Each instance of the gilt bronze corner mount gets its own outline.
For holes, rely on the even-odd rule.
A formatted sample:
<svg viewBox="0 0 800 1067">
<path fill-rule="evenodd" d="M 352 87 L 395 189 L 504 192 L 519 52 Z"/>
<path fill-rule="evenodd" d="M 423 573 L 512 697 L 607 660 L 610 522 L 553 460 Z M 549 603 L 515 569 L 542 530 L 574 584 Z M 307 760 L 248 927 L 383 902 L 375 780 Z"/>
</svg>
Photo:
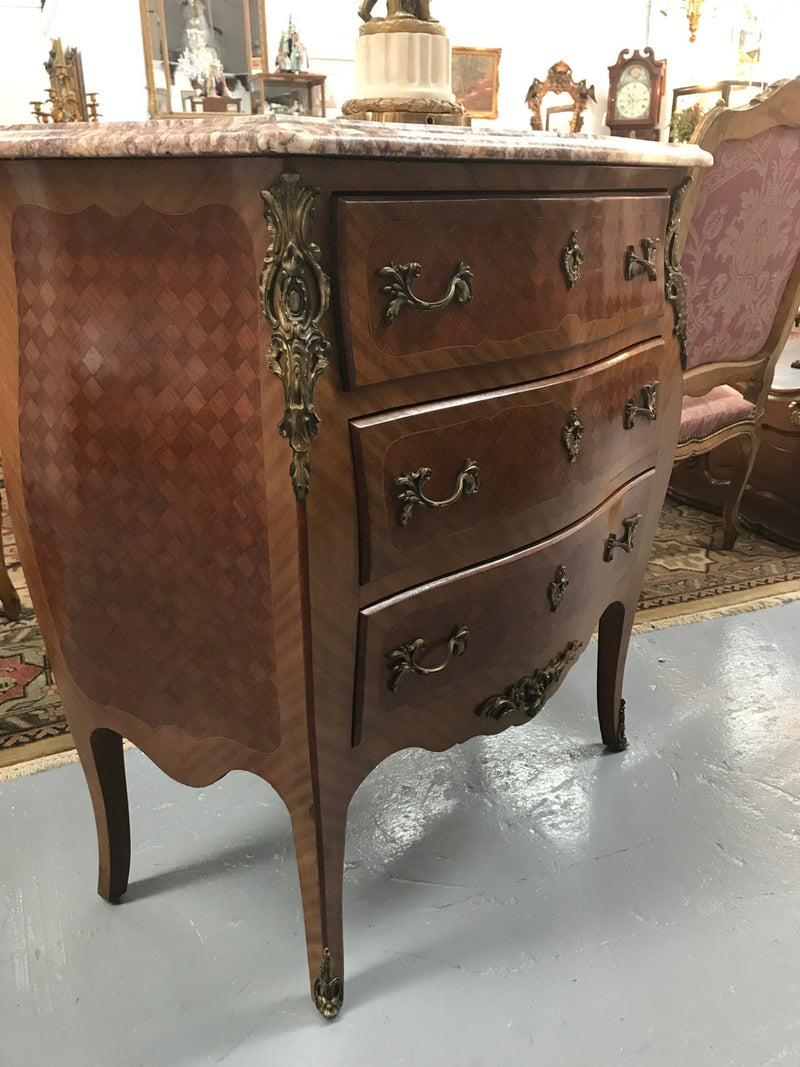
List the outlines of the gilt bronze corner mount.
<svg viewBox="0 0 800 1067">
<path fill-rule="evenodd" d="M 686 344 L 688 320 L 688 308 L 687 279 L 681 267 L 677 253 L 677 244 L 680 225 L 680 217 L 685 194 L 692 181 L 692 177 L 686 177 L 672 194 L 665 240 L 664 273 L 665 295 L 673 310 L 674 323 L 673 334 L 677 338 L 682 368 L 686 370 L 687 358 Z"/>
<path fill-rule="evenodd" d="M 330 304 L 330 280 L 320 267 L 320 249 L 310 238 L 318 190 L 301 185 L 297 174 L 283 173 L 276 184 L 261 193 L 264 203 L 264 216 L 272 239 L 265 255 L 259 286 L 262 313 L 272 329 L 272 341 L 266 353 L 268 368 L 283 382 L 285 401 L 284 416 L 278 427 L 279 433 L 289 441 L 293 456 L 290 471 L 296 499 L 302 504 L 307 498 L 311 468 L 309 452 L 311 438 L 317 435 L 319 419 L 312 401 L 316 380 L 327 365 L 327 352 L 331 345 L 320 330 L 320 322 Z"/>
</svg>

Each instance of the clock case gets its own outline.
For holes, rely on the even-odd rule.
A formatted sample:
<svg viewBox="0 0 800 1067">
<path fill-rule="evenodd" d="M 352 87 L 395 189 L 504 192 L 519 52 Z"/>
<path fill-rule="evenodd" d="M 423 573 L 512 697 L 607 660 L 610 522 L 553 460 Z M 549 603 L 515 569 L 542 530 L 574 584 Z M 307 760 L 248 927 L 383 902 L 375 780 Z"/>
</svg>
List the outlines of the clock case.
<svg viewBox="0 0 800 1067">
<path fill-rule="evenodd" d="M 609 67 L 609 90 L 606 123 L 612 135 L 658 141 L 660 137 L 659 120 L 666 79 L 667 60 L 655 60 L 653 48 L 645 47 L 643 56 L 637 49 L 631 54 L 629 48 L 621 51 L 615 64 Z M 638 64 L 647 69 L 650 76 L 650 106 L 647 114 L 638 119 L 621 119 L 615 118 L 617 94 L 623 74 L 627 68 Z"/>
</svg>

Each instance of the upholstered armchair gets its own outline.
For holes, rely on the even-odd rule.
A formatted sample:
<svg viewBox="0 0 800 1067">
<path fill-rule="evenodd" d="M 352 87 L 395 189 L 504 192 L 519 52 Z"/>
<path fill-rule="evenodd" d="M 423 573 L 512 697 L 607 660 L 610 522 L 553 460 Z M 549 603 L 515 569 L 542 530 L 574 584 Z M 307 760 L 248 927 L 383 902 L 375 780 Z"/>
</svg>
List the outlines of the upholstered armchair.
<svg viewBox="0 0 800 1067">
<path fill-rule="evenodd" d="M 737 537 L 739 504 L 754 462 L 760 435 L 760 422 L 776 364 L 792 325 L 800 299 L 800 78 L 795 78 L 742 109 L 717 107 L 700 122 L 692 139 L 714 155 L 714 167 L 697 174 L 686 195 L 684 213 L 690 220 L 678 250 L 687 280 L 688 305 L 682 422 L 670 490 L 673 495 L 723 512 L 722 548 L 731 549 Z M 707 460 L 701 464 L 706 492 L 695 470 L 689 480 L 682 461 L 707 454 L 726 443 L 727 476 L 723 484 Z"/>
</svg>

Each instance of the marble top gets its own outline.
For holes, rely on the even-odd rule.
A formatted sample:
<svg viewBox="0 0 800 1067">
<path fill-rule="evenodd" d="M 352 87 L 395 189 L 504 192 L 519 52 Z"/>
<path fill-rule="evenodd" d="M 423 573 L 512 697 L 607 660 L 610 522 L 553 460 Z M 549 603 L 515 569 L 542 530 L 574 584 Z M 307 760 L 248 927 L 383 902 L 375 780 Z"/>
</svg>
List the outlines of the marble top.
<svg viewBox="0 0 800 1067">
<path fill-rule="evenodd" d="M 712 157 L 695 146 L 590 135 L 413 124 L 400 124 L 331 119 L 290 119 L 267 116 L 217 115 L 193 119 L 168 119 L 139 122 L 110 122 L 0 127 L 0 159 L 160 157 L 280 155 L 313 155 L 339 157 L 477 160 L 696 166 L 711 165 Z"/>
</svg>

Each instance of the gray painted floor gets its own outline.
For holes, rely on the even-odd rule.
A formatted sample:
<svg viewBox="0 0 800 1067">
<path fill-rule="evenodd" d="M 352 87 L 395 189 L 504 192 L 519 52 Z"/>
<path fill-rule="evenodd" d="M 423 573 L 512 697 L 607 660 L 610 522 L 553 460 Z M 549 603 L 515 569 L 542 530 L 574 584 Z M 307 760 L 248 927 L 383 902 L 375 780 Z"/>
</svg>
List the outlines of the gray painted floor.
<svg viewBox="0 0 800 1067">
<path fill-rule="evenodd" d="M 621 755 L 603 754 L 593 710 L 593 651 L 587 652 L 541 716 L 528 727 L 441 754 L 405 752 L 384 763 L 361 788 L 351 808 L 345 889 L 347 978 L 345 1007 L 337 1022 L 324 1023 L 308 999 L 300 899 L 288 815 L 274 792 L 254 777 L 238 773 L 201 792 L 173 784 L 137 751 L 128 754 L 135 848 L 132 887 L 123 906 L 109 906 L 96 897 L 94 825 L 80 770 L 74 765 L 0 785 L 1 928 L 0 932 L 0 1064 L 4 1067 L 170 1067 L 224 1063 L 226 1067 L 504 1065 L 601 1067 L 632 1064 L 764 1067 L 800 1065 L 800 670 L 800 601 L 763 611 L 641 635 L 634 639 L 626 677 L 630 750 Z"/>
</svg>

